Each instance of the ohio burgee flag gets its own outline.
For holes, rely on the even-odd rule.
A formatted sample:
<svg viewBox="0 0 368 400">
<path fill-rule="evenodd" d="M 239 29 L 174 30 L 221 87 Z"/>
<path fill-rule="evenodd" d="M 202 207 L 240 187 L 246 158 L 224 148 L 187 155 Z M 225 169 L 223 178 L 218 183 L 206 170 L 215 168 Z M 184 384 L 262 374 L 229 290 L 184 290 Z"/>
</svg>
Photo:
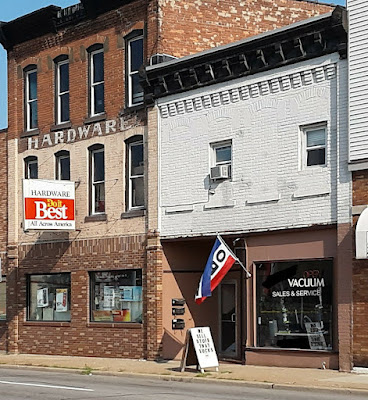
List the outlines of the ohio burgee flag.
<svg viewBox="0 0 368 400">
<path fill-rule="evenodd" d="M 212 291 L 216 288 L 234 263 L 239 260 L 229 248 L 220 236 L 218 235 L 207 262 L 201 278 L 195 300 L 197 304 L 201 304 L 206 298 L 212 295 Z"/>
</svg>

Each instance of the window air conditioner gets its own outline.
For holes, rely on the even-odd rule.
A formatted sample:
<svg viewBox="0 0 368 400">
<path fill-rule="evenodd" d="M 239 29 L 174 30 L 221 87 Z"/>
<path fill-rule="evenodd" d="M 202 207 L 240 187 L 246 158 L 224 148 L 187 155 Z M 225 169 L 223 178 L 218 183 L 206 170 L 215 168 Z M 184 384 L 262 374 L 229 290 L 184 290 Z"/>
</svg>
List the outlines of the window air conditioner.
<svg viewBox="0 0 368 400">
<path fill-rule="evenodd" d="M 210 178 L 213 180 L 228 179 L 229 177 L 229 165 L 218 165 L 220 166 L 211 167 L 210 172 Z"/>
</svg>

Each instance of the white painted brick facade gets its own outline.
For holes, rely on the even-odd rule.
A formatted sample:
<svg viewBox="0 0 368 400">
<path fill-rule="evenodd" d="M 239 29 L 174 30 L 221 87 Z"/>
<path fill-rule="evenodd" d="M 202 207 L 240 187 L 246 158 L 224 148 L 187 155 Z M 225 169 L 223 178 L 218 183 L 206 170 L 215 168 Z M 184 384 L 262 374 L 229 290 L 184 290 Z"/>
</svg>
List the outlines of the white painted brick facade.
<svg viewBox="0 0 368 400">
<path fill-rule="evenodd" d="M 333 55 L 248 77 L 159 100 L 160 180 L 160 229 L 162 237 L 191 236 L 215 233 L 245 232 L 273 230 L 349 221 L 350 175 L 347 169 L 348 146 L 347 125 L 347 63 Z M 326 122 L 328 135 L 327 152 L 327 166 L 302 167 L 301 127 Z M 210 159 L 210 143 L 232 139 L 232 179 L 213 184 L 209 179 Z"/>
<path fill-rule="evenodd" d="M 368 158 L 368 65 L 368 0 L 348 0 L 347 3 L 349 15 L 349 50 L 348 54 L 349 62 L 349 116 L 350 120 L 349 124 L 350 140 L 350 161 L 358 161 L 362 160 L 366 161 Z"/>
</svg>

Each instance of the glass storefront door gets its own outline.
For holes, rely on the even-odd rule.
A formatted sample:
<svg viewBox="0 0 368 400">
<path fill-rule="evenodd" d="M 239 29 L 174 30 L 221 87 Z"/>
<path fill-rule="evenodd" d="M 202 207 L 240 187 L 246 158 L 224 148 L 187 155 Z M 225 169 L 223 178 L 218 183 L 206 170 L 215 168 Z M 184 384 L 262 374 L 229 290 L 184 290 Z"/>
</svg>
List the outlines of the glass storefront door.
<svg viewBox="0 0 368 400">
<path fill-rule="evenodd" d="M 237 320 L 238 313 L 237 300 L 237 288 L 236 281 L 228 281 L 230 282 L 225 282 L 220 285 L 220 357 L 237 358 L 238 356 Z"/>
</svg>

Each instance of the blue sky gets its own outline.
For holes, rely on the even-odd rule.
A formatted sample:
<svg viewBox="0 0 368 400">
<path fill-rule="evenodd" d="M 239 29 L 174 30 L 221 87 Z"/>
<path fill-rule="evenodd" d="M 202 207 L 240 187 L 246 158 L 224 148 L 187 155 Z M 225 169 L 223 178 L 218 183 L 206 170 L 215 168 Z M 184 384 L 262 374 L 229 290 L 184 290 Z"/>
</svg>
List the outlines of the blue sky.
<svg viewBox="0 0 368 400">
<path fill-rule="evenodd" d="M 12 0 L 8 2 L 4 0 L 0 0 L 2 4 L 0 6 L 0 20 L 5 22 L 9 21 L 38 9 L 52 4 L 61 7 L 66 7 L 79 2 L 78 0 Z M 7 128 L 7 83 L 6 60 L 6 53 L 0 45 L 0 128 Z M 331 1 L 325 0 L 325 2 L 343 5 L 345 5 L 345 0 L 339 0 Z"/>
</svg>

